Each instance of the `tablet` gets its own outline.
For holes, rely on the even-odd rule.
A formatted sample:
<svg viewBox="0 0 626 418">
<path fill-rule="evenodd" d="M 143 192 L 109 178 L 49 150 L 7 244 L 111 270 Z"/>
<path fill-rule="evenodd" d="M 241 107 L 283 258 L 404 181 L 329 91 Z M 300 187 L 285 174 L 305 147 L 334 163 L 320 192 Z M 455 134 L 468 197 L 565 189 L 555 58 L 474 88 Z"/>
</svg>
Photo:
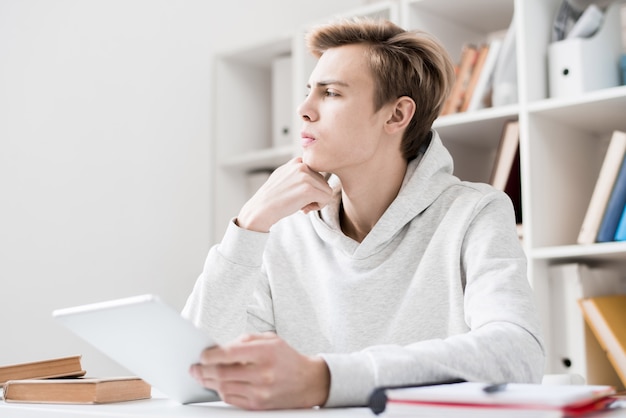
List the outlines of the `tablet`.
<svg viewBox="0 0 626 418">
<path fill-rule="evenodd" d="M 69 329 L 109 357 L 135 374 L 172 399 L 184 404 L 219 400 L 217 393 L 201 386 L 189 373 L 190 366 L 198 361 L 201 351 L 216 344 L 206 332 L 198 328 L 194 324 L 182 317 L 180 313 L 160 300 L 158 296 L 148 294 L 69 308 L 53 310 L 53 316 Z"/>
</svg>

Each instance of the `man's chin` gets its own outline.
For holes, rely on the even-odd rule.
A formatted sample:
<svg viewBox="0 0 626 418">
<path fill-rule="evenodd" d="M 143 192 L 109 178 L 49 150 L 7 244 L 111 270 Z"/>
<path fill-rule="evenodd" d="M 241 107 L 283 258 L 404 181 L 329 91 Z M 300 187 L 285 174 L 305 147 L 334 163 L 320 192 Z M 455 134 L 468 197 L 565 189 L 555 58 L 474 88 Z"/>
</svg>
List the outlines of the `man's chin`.
<svg viewBox="0 0 626 418">
<path fill-rule="evenodd" d="M 322 168 L 320 163 L 315 161 L 315 159 L 305 153 L 302 157 L 302 159 L 303 163 L 307 165 L 310 169 L 317 172 L 321 172 L 324 171 L 323 166 Z"/>
</svg>

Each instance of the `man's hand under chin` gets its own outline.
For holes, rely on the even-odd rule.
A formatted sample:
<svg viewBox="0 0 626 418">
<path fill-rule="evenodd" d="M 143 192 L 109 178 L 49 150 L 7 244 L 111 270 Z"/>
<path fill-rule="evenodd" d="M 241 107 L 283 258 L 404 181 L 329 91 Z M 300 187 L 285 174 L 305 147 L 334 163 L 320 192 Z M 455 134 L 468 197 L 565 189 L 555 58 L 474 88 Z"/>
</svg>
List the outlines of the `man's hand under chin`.
<svg viewBox="0 0 626 418">
<path fill-rule="evenodd" d="M 301 210 L 306 213 L 323 208 L 331 199 L 333 191 L 322 174 L 312 170 L 299 157 L 293 159 L 276 169 L 254 195 L 242 208 L 237 218 L 237 224 L 242 228 L 260 232 L 268 232 L 271 226 L 283 218 Z"/>
</svg>

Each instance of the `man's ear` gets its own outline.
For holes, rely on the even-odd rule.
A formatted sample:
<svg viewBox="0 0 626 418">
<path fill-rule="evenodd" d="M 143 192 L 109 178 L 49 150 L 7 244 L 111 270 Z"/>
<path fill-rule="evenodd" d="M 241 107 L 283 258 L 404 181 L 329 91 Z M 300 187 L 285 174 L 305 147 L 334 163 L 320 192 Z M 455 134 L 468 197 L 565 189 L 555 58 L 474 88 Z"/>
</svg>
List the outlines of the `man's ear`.
<svg viewBox="0 0 626 418">
<path fill-rule="evenodd" d="M 391 104 L 390 115 L 385 124 L 385 128 L 388 133 L 395 133 L 406 128 L 414 115 L 416 107 L 415 102 L 409 96 L 402 96 L 395 101 L 395 102 Z"/>
</svg>

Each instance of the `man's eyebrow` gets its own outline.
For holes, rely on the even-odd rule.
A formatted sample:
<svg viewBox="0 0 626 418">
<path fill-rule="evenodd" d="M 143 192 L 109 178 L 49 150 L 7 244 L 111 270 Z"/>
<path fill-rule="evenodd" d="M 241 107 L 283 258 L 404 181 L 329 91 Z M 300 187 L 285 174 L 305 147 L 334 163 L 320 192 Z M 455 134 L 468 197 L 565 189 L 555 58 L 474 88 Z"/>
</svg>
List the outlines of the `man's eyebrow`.
<svg viewBox="0 0 626 418">
<path fill-rule="evenodd" d="M 331 85 L 338 85 L 347 87 L 350 85 L 346 82 L 338 80 L 331 79 L 329 80 L 323 80 L 315 83 L 316 87 L 323 87 Z M 309 83 L 308 82 L 307 87 L 307 88 L 311 89 L 311 84 Z"/>
</svg>

